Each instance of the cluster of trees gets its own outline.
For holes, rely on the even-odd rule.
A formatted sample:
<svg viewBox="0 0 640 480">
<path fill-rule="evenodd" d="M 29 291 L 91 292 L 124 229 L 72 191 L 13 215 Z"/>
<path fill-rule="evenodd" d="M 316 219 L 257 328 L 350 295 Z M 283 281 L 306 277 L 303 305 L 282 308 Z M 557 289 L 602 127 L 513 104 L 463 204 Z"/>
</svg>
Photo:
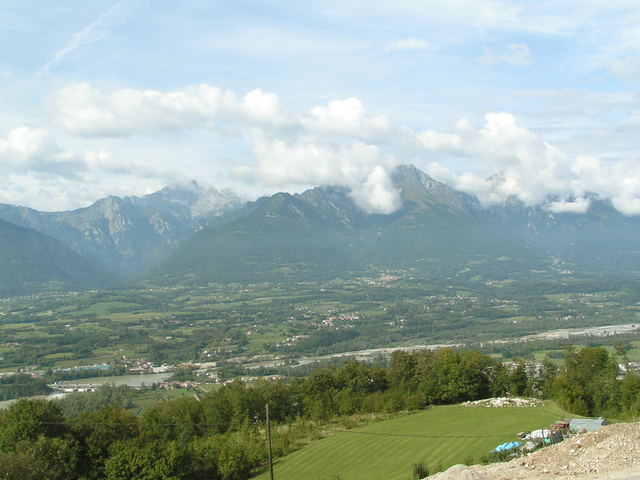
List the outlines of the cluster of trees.
<svg viewBox="0 0 640 480">
<path fill-rule="evenodd" d="M 123 408 L 110 404 L 94 412 L 85 412 L 73 420 L 66 419 L 57 403 L 44 400 L 22 400 L 11 406 L 2 416 L 0 434 L 0 477 L 16 479 L 132 479 L 215 479 L 236 480 L 248 478 L 252 469 L 263 463 L 266 456 L 266 446 L 259 428 L 244 422 L 236 426 L 217 421 L 214 407 L 196 408 L 199 404 L 193 400 L 169 402 L 151 410 L 140 419 Z"/>
<path fill-rule="evenodd" d="M 336 418 L 356 414 L 420 409 L 431 405 L 450 404 L 508 394 L 535 396 L 556 400 L 569 411 L 581 415 L 640 414 L 640 377 L 630 373 L 620 380 L 615 355 L 600 347 L 577 350 L 570 345 L 564 348 L 565 365 L 560 369 L 548 360 L 540 368 L 523 361 L 504 364 L 481 352 L 444 349 L 434 351 L 394 352 L 388 368 L 351 361 L 314 370 L 307 378 L 296 378 L 287 383 L 259 381 L 250 386 L 237 381 L 199 399 L 186 398 L 160 403 L 138 418 L 122 407 L 129 399 L 127 391 L 99 392 L 100 401 L 67 405 L 64 412 L 59 403 L 21 400 L 0 414 L 0 477 L 16 478 L 123 479 L 244 479 L 266 462 L 265 405 L 269 404 L 274 433 L 276 455 L 282 455 L 294 448 L 296 436 L 294 425 L 300 429 L 321 425 Z M 618 354 L 625 354 L 620 344 Z"/>
<path fill-rule="evenodd" d="M 563 348 L 564 360 L 564 367 L 556 374 L 547 380 L 546 396 L 557 401 L 564 408 L 573 413 L 585 416 L 635 416 L 640 415 L 640 378 L 637 374 L 629 372 L 620 380 L 616 355 L 626 364 L 626 359 L 624 347 L 620 341 L 615 350 L 617 355 L 611 354 L 603 347 L 587 347 L 578 351 L 571 343 Z"/>
<path fill-rule="evenodd" d="M 32 376 L 21 374 L 0 378 L 0 401 L 4 401 L 16 398 L 48 394 L 52 391 L 47 385 L 46 381 L 42 379 L 34 379 L 30 377 Z"/>
</svg>

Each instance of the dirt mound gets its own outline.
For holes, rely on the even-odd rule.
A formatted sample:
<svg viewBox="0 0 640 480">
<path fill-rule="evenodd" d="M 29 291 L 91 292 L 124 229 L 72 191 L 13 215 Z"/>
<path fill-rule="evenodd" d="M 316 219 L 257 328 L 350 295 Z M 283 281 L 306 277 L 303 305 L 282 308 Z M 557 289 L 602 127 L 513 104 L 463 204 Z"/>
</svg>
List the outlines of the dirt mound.
<svg viewBox="0 0 640 480">
<path fill-rule="evenodd" d="M 439 474 L 432 478 L 439 480 L 487 480 L 484 476 L 467 466 L 463 465 L 454 465 L 444 472 Z"/>
<path fill-rule="evenodd" d="M 610 425 L 569 439 L 557 445 L 547 447 L 520 458 L 504 463 L 485 466 L 473 466 L 474 470 L 489 479 L 512 480 L 534 478 L 556 478 L 582 476 L 590 478 L 619 478 L 623 476 L 640 475 L 640 423 Z"/>
</svg>

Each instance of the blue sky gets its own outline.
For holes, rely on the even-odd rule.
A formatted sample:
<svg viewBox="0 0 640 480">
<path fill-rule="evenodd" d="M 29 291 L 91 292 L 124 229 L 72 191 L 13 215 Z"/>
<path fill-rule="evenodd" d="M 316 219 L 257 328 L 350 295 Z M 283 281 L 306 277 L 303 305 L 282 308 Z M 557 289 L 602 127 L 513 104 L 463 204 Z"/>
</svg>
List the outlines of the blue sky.
<svg viewBox="0 0 640 480">
<path fill-rule="evenodd" d="M 478 196 L 485 206 L 511 197 L 558 212 L 585 212 L 593 198 L 609 199 L 625 215 L 640 215 L 640 172 L 638 132 L 640 125 L 640 7 L 633 1 L 516 2 L 497 0 L 262 2 L 65 1 L 26 1 L 0 4 L 0 202 L 51 210 L 81 208 L 106 195 L 141 195 L 190 178 L 220 188 L 230 187 L 248 198 L 280 190 L 299 191 L 322 183 L 349 186 L 356 203 L 369 212 L 389 213 L 400 204 L 388 176 L 397 164 L 411 163 L 455 188 Z"/>
</svg>

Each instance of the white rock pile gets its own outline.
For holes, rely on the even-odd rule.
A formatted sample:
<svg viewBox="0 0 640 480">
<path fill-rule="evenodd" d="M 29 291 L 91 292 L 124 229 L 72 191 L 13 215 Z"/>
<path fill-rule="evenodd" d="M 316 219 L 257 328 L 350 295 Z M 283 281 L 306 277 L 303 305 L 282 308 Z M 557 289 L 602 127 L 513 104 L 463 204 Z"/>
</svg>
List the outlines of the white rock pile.
<svg viewBox="0 0 640 480">
<path fill-rule="evenodd" d="M 502 408 L 509 407 L 521 408 L 536 407 L 543 404 L 543 402 L 537 399 L 529 398 L 515 398 L 499 397 L 495 398 L 466 402 L 461 405 L 468 407 Z"/>
</svg>

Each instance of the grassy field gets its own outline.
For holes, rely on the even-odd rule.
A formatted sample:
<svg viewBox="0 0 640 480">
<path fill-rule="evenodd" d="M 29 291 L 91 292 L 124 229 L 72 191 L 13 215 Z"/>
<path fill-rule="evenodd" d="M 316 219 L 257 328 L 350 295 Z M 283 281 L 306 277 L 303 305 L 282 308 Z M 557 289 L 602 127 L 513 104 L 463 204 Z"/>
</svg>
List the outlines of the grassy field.
<svg viewBox="0 0 640 480">
<path fill-rule="evenodd" d="M 412 464 L 424 461 L 431 467 L 441 462 L 443 469 L 462 462 L 472 455 L 477 464 L 480 457 L 505 441 L 517 440 L 517 432 L 545 427 L 568 415 L 553 402 L 548 402 L 543 406 L 532 408 L 470 408 L 459 405 L 435 407 L 416 414 L 397 418 L 346 431 L 312 443 L 300 450 L 278 460 L 274 465 L 274 478 L 315 480 L 339 478 L 343 480 L 406 480 L 412 478 Z M 254 479 L 265 480 L 270 477 L 267 469 Z"/>
</svg>

